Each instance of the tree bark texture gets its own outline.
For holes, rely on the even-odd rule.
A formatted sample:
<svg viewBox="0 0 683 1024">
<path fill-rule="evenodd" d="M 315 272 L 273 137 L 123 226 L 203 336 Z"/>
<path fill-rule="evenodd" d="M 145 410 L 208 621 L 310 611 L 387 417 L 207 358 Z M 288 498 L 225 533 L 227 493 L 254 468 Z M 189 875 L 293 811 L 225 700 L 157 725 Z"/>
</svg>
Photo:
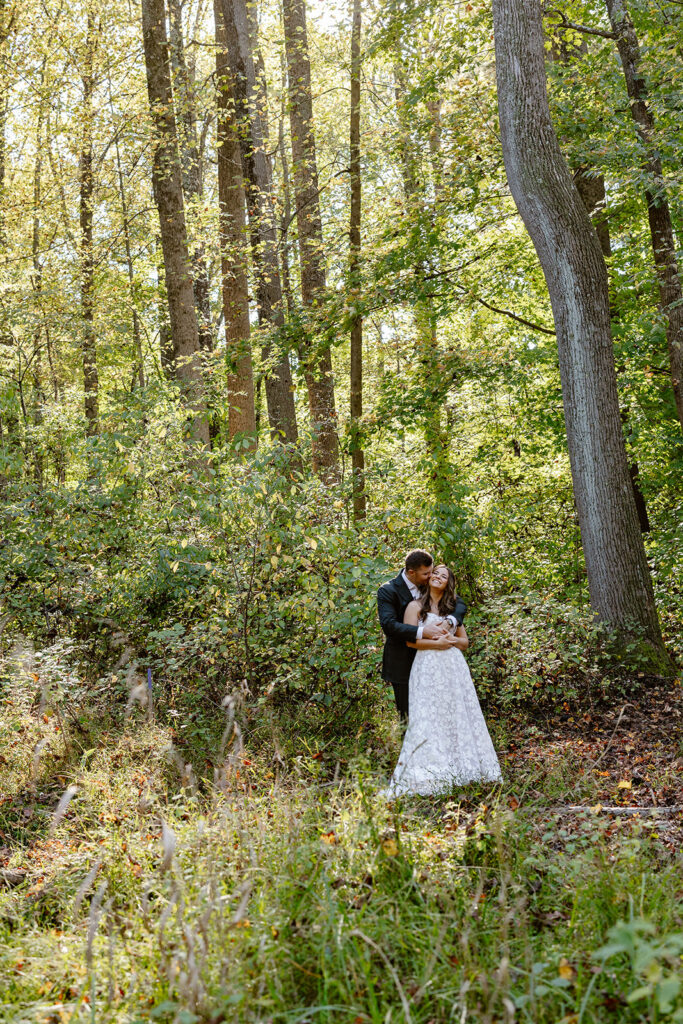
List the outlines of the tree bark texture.
<svg viewBox="0 0 683 1024">
<path fill-rule="evenodd" d="M 195 308 L 184 207 L 176 125 L 173 103 L 164 7 L 163 0 L 142 0 L 142 27 L 149 101 L 156 135 L 154 148 L 152 177 L 155 202 L 158 209 L 173 350 L 174 372 L 186 399 L 193 412 L 193 436 L 204 445 L 209 443 L 209 428 L 205 407 L 199 351 L 198 325 Z"/>
<path fill-rule="evenodd" d="M 190 228 L 197 219 L 198 208 L 203 194 L 202 156 L 197 135 L 197 107 L 194 66 L 188 63 L 183 30 L 181 0 L 169 0 L 170 52 L 174 78 L 173 86 L 177 112 L 181 171 L 184 196 Z M 192 249 L 193 287 L 198 323 L 199 346 L 204 351 L 213 351 L 214 342 L 210 303 L 210 281 L 201 224 L 194 224 L 194 231 L 189 232 L 196 237 Z"/>
<path fill-rule="evenodd" d="M 500 125 L 505 166 L 512 195 L 538 254 L 549 291 L 555 321 L 569 454 L 592 607 L 600 619 L 620 630 L 635 629 L 636 634 L 651 645 L 653 665 L 669 668 L 661 637 L 650 576 L 633 497 L 621 427 L 611 333 L 607 273 L 597 237 L 560 150 L 551 120 L 546 87 L 542 16 L 539 0 L 493 0 L 494 30 Z"/>
<path fill-rule="evenodd" d="M 644 153 L 643 167 L 648 183 L 644 190 L 654 259 L 658 281 L 660 304 L 667 321 L 666 331 L 672 383 L 678 417 L 683 430 L 683 290 L 676 255 L 676 249 L 670 209 L 666 194 L 661 160 L 656 149 L 654 116 L 648 102 L 647 86 L 641 68 L 641 57 L 637 35 L 627 7 L 623 0 L 605 0 L 610 21 L 617 38 L 617 46 L 624 73 L 631 112 Z"/>
<path fill-rule="evenodd" d="M 234 103 L 249 217 L 253 264 L 257 287 L 257 305 L 260 324 L 278 337 L 277 344 L 281 347 L 284 322 L 281 279 L 278 259 L 277 236 L 273 200 L 271 159 L 266 147 L 265 110 L 263 106 L 263 84 L 257 77 L 252 48 L 253 39 L 245 0 L 220 0 L 223 14 L 227 55 L 230 68 Z M 262 355 L 266 370 L 266 397 L 271 435 L 276 440 L 294 444 L 298 437 L 290 362 L 286 352 L 275 354 L 269 342 L 263 347 Z"/>
<path fill-rule="evenodd" d="M 311 74 L 307 40 L 305 0 L 283 0 L 284 32 L 287 63 L 289 111 L 296 214 L 299 243 L 302 300 L 305 307 L 312 309 L 323 299 L 326 287 L 326 274 L 312 103 Z M 304 356 L 304 368 L 309 400 L 312 436 L 313 469 L 324 479 L 335 479 L 338 475 L 339 467 L 335 400 L 330 347 L 320 350 L 306 338 Z"/>
<path fill-rule="evenodd" d="M 222 295 L 228 372 L 229 434 L 231 438 L 240 435 L 252 435 L 256 446 L 256 427 L 252 357 L 251 349 L 247 268 L 247 232 L 240 148 L 236 129 L 221 3 L 214 0 L 216 55 L 218 193 L 219 197 L 219 231 Z"/>
<path fill-rule="evenodd" d="M 84 383 L 84 408 L 86 423 L 86 434 L 90 437 L 98 434 L 98 415 L 99 387 L 94 320 L 94 264 L 93 241 L 93 121 L 94 59 L 97 42 L 94 12 L 89 8 L 87 15 L 87 30 L 82 78 L 83 92 L 82 137 L 79 164 L 80 210 L 80 259 L 83 373 Z"/>
<path fill-rule="evenodd" d="M 351 35 L 350 179 L 351 189 L 349 241 L 350 245 L 349 276 L 350 302 L 355 308 L 351 326 L 350 353 L 350 443 L 352 466 L 353 517 L 358 520 L 366 517 L 365 464 L 361 433 L 361 420 L 363 412 L 363 322 L 359 307 L 361 296 L 361 160 L 360 156 L 361 54 L 361 0 L 353 0 L 352 30 Z"/>
<path fill-rule="evenodd" d="M 601 174 L 590 174 L 585 166 L 574 171 L 574 181 L 580 196 L 595 228 L 603 257 L 608 260 L 612 255 L 610 229 L 606 208 L 606 196 L 604 178 Z M 645 498 L 640 486 L 640 472 L 637 460 L 632 456 L 629 460 L 629 472 L 641 533 L 649 533 L 651 528 Z M 623 405 L 620 412 L 624 435 L 628 435 L 630 417 L 628 407 Z M 611 298 L 610 303 L 610 317 L 615 323 L 618 318 L 618 308 Z"/>
</svg>

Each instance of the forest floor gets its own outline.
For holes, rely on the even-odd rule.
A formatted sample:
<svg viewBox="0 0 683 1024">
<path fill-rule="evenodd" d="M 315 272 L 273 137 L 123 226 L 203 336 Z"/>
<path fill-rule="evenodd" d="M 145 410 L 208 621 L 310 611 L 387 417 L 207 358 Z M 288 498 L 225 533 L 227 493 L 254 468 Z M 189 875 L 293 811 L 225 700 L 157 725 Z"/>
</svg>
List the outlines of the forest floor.
<svg viewBox="0 0 683 1024">
<path fill-rule="evenodd" d="M 512 716 L 491 723 L 506 778 L 503 787 L 469 787 L 442 799 L 417 799 L 387 806 L 377 796 L 379 761 L 384 772 L 396 756 L 399 736 L 387 708 L 364 750 L 362 738 L 341 770 L 332 744 L 322 750 L 307 741 L 285 766 L 276 744 L 232 746 L 229 771 L 204 781 L 183 767 L 170 727 L 137 719 L 118 728 L 94 715 L 80 726 L 13 694 L 0 721 L 0 988 L 0 1022 L 109 1022 L 332 1022 L 532 1021 L 679 1020 L 683 895 L 680 855 L 683 832 L 682 693 L 680 684 L 645 688 L 627 700 L 579 711 L 566 705 L 544 722 Z M 599 954 L 608 937 L 615 953 Z"/>
</svg>

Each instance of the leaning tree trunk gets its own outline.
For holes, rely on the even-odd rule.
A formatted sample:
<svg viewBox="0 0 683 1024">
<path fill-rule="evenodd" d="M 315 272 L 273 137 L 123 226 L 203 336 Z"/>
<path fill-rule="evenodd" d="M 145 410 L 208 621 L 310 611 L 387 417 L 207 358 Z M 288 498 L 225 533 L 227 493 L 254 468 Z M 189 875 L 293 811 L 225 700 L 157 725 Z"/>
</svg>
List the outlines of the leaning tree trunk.
<svg viewBox="0 0 683 1024">
<path fill-rule="evenodd" d="M 350 444 L 352 464 L 352 485 L 354 518 L 358 520 L 366 517 L 365 464 L 361 433 L 361 420 L 363 412 L 363 319 L 358 307 L 361 297 L 361 170 L 360 147 L 361 61 L 361 0 L 353 0 L 353 10 L 351 44 L 350 171 L 351 196 L 349 242 L 350 246 L 349 273 L 350 302 L 355 308 L 351 326 L 350 351 Z"/>
<path fill-rule="evenodd" d="M 588 173 L 589 169 L 584 166 L 574 170 L 573 178 L 580 196 L 595 228 L 603 257 L 608 260 L 612 254 L 610 230 L 606 207 L 606 196 L 604 178 L 601 174 Z M 640 472 L 637 460 L 632 454 L 629 463 L 629 472 L 641 533 L 648 533 L 651 529 L 645 498 L 640 486 Z M 620 412 L 623 429 L 626 435 L 628 433 L 630 417 L 628 406 L 623 406 Z M 610 301 L 610 312 L 612 320 L 616 323 L 618 319 L 618 310 L 614 301 Z"/>
<path fill-rule="evenodd" d="M 611 239 L 604 176 L 592 165 L 585 162 L 577 165 L 570 162 L 574 182 L 594 226 L 605 262 L 612 257 Z M 553 40 L 551 52 L 553 59 L 558 61 L 562 67 L 571 69 L 575 60 L 583 58 L 589 52 L 585 39 L 576 40 L 560 29 L 559 38 Z M 651 530 L 645 497 L 640 487 L 640 474 L 638 462 L 634 455 L 629 455 L 629 471 L 641 532 L 646 534 Z M 610 315 L 614 325 L 618 322 L 619 312 L 611 280 L 609 280 L 610 300 Z M 625 438 L 629 430 L 630 414 L 628 405 L 623 405 L 620 413 Z M 618 368 L 618 374 L 624 368 Z"/>
<path fill-rule="evenodd" d="M 239 143 L 236 130 L 221 5 L 219 0 L 214 0 L 216 51 L 217 139 L 217 162 L 219 206 L 219 236 L 223 309 L 226 343 L 226 358 L 228 369 L 229 429 L 230 438 L 244 434 L 253 438 L 252 448 L 256 447 L 256 426 L 248 292 L 245 202 Z"/>
<path fill-rule="evenodd" d="M 667 671 L 671 666 L 663 646 L 650 576 L 631 487 L 621 427 L 611 333 L 607 274 L 598 239 L 561 153 L 551 120 L 546 86 L 542 16 L 539 0 L 493 0 L 494 30 L 500 125 L 504 160 L 511 192 L 538 254 L 547 283 L 555 321 L 569 454 L 592 607 L 600 619 L 624 633 L 632 629 L 647 643 L 652 666 Z"/>
<path fill-rule="evenodd" d="M 82 76 L 83 92 L 82 137 L 79 167 L 80 199 L 80 259 L 83 373 L 84 381 L 84 406 L 87 436 L 98 435 L 98 392 L 99 388 L 94 321 L 93 182 L 93 121 L 94 59 L 96 44 L 95 16 L 90 8 L 87 14 L 87 29 L 84 65 Z"/>
<path fill-rule="evenodd" d="M 635 122 L 644 157 L 642 166 L 646 183 L 644 190 L 654 259 L 658 281 L 661 308 L 667 319 L 666 333 L 674 398 L 680 423 L 683 429 L 683 289 L 677 261 L 671 214 L 665 188 L 662 165 L 656 146 L 654 117 L 648 102 L 648 90 L 641 68 L 641 58 L 638 40 L 627 6 L 622 0 L 605 0 L 611 24 L 616 37 L 617 45 L 624 73 L 632 117 Z"/>
<path fill-rule="evenodd" d="M 276 336 L 278 346 L 283 347 L 283 329 L 285 324 L 273 199 L 271 158 L 267 151 L 263 83 L 255 68 L 246 0 L 221 0 L 228 62 L 230 67 L 234 102 L 249 216 L 252 256 L 257 288 L 257 305 L 260 324 Z M 274 439 L 296 444 L 298 435 L 290 364 L 287 352 L 273 353 L 271 344 L 266 344 L 262 352 L 266 373 L 266 397 L 271 434 Z"/>
<path fill-rule="evenodd" d="M 301 293 L 304 306 L 313 309 L 323 298 L 326 287 L 326 275 L 312 104 L 311 75 L 307 41 L 305 0 L 283 0 L 284 30 L 288 78 L 288 90 L 293 172 L 301 274 Z M 308 393 L 311 419 L 313 468 L 324 479 L 336 479 L 339 471 L 335 402 L 331 355 L 328 345 L 321 352 L 307 342 L 304 367 Z"/>
<path fill-rule="evenodd" d="M 199 350 L 198 325 L 196 316 L 184 208 L 176 126 L 173 104 L 164 5 L 162 0 L 142 0 L 142 27 L 149 101 L 156 135 L 154 148 L 152 178 L 155 202 L 158 209 L 173 350 L 174 371 L 186 399 L 195 413 L 192 428 L 195 439 L 204 444 L 209 443 L 209 429 L 205 406 Z"/>
</svg>

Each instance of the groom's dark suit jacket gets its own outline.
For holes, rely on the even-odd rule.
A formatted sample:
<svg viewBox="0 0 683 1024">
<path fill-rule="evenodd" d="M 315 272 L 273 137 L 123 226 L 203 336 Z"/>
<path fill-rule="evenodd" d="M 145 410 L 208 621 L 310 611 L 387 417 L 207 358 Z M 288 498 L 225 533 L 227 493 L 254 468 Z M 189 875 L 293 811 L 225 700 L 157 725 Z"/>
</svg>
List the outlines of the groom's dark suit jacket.
<svg viewBox="0 0 683 1024">
<path fill-rule="evenodd" d="M 406 646 L 407 642 L 416 642 L 418 627 L 404 623 L 403 618 L 406 608 L 413 598 L 400 572 L 397 577 L 380 587 L 377 596 L 379 618 L 382 629 L 386 637 L 383 655 L 382 670 L 382 677 L 385 681 L 393 683 L 408 683 L 416 650 Z M 465 602 L 458 597 L 453 615 L 461 625 L 467 609 Z"/>
</svg>

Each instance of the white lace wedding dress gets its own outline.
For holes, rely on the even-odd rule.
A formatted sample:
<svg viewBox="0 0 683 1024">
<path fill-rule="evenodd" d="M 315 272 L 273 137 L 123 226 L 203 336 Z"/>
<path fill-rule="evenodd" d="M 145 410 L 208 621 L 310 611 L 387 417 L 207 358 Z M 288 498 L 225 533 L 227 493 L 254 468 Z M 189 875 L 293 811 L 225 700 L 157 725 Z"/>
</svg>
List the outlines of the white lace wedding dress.
<svg viewBox="0 0 683 1024">
<path fill-rule="evenodd" d="M 466 660 L 458 648 L 443 650 L 417 650 L 409 681 L 409 720 L 398 762 L 385 795 L 390 798 L 405 794 L 432 794 L 474 781 L 497 781 L 501 779 L 500 766 L 479 703 Z M 437 615 L 429 612 L 426 623 L 430 624 L 442 621 Z"/>
</svg>

